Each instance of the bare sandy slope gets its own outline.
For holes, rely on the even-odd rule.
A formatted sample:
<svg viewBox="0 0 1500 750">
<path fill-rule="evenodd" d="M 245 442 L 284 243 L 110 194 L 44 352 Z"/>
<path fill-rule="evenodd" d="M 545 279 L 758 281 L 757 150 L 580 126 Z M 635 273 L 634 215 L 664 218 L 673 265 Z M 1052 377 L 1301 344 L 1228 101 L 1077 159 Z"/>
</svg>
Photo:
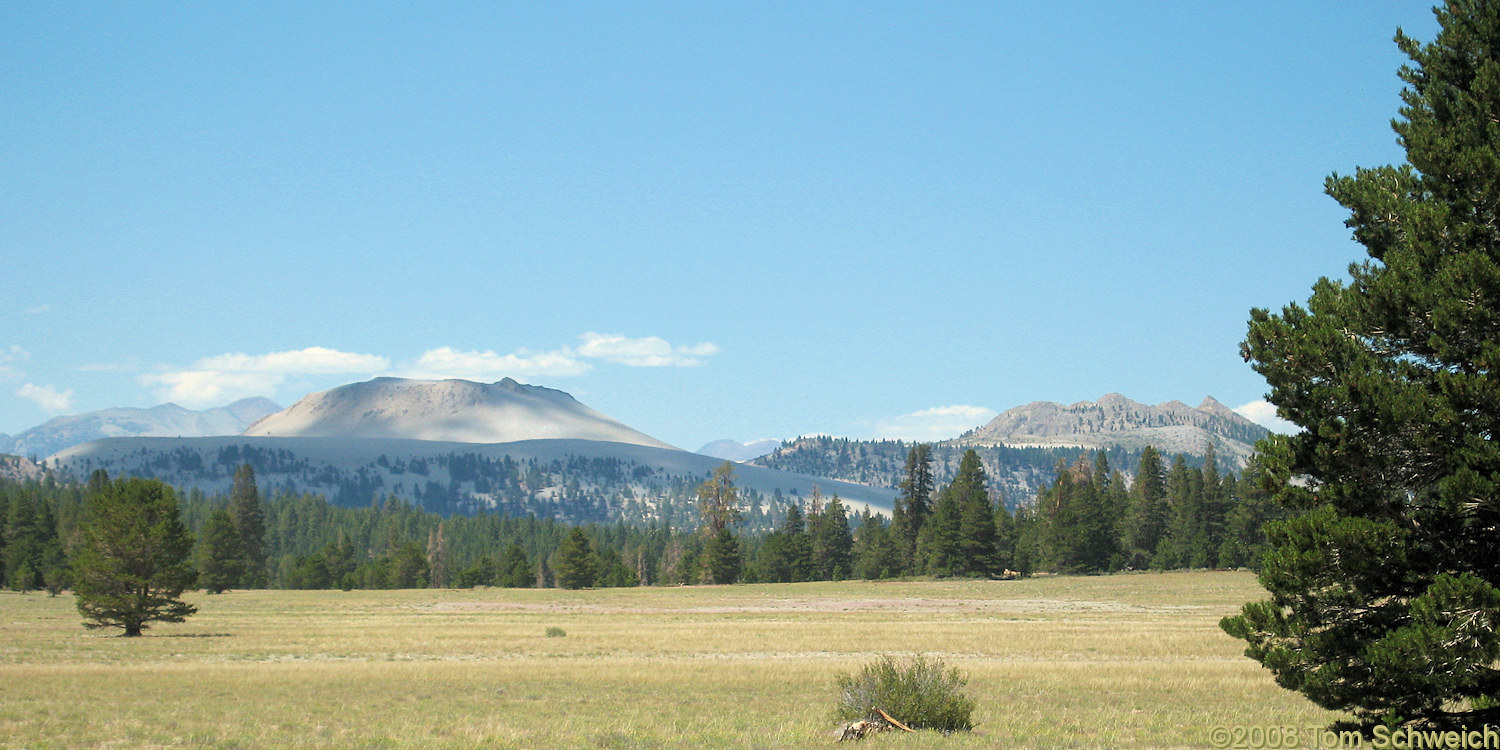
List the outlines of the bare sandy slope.
<svg viewBox="0 0 1500 750">
<path fill-rule="evenodd" d="M 518 383 L 510 378 L 490 384 L 461 380 L 413 380 L 387 377 L 347 385 L 308 395 L 289 408 L 260 420 L 244 431 L 244 436 L 407 439 L 470 443 L 500 443 L 541 439 L 568 439 L 605 441 L 665 448 L 673 447 L 585 406 L 563 391 Z"/>
</svg>

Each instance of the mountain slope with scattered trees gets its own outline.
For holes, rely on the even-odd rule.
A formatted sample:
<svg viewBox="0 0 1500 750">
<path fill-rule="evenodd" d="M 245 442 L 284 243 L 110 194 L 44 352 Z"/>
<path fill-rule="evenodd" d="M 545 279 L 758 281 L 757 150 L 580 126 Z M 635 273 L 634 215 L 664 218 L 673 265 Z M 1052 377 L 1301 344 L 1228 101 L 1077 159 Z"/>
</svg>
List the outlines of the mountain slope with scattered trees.
<svg viewBox="0 0 1500 750">
<path fill-rule="evenodd" d="M 643 522 L 653 520 L 673 526 L 695 525 L 695 487 L 723 461 L 682 451 L 621 443 L 578 440 L 541 440 L 488 444 L 405 440 L 293 437 L 184 438 L 141 438 L 98 441 L 54 455 L 47 466 L 62 475 L 80 478 L 102 469 L 111 474 L 156 478 L 181 489 L 215 493 L 228 491 L 239 465 L 252 464 L 262 487 L 274 493 L 319 493 L 338 505 L 358 507 L 389 495 L 443 515 L 493 513 L 514 516 L 530 514 L 577 523 Z M 747 500 L 766 506 L 778 496 L 807 497 L 816 485 L 828 493 L 838 493 L 851 505 L 887 510 L 895 491 L 754 466 L 739 466 L 739 483 Z"/>
<path fill-rule="evenodd" d="M 1153 448 L 1144 451 L 1133 484 L 1101 451 L 1055 467 L 1056 476 L 1034 504 L 1013 512 L 1001 503 L 976 450 L 965 451 L 950 482 L 936 479 L 931 445 L 909 448 L 893 517 L 853 510 L 837 495 L 813 491 L 805 498 L 775 494 L 763 500 L 741 493 L 734 464 L 724 463 L 708 478 L 684 491 L 692 497 L 679 524 L 659 520 L 570 523 L 559 518 L 486 512 L 447 516 L 422 509 L 394 495 L 378 496 L 360 507 L 340 507 L 320 495 L 277 491 L 262 496 L 250 464 L 240 464 L 228 495 L 191 490 L 179 496 L 183 521 L 198 541 L 192 557 L 208 591 L 267 586 L 286 588 L 394 588 L 490 585 L 571 587 L 790 581 L 913 576 L 1007 577 L 1037 572 L 1098 573 L 1125 569 L 1255 566 L 1265 545 L 1259 526 L 1279 514 L 1252 482 L 1219 472 L 1212 454 L 1196 469 L 1179 456 L 1168 469 Z M 0 583 L 12 589 L 60 591 L 68 586 L 87 499 L 109 480 L 97 470 L 86 485 L 48 475 L 41 481 L 0 481 L 0 501 L 5 509 L 0 534 Z"/>
</svg>

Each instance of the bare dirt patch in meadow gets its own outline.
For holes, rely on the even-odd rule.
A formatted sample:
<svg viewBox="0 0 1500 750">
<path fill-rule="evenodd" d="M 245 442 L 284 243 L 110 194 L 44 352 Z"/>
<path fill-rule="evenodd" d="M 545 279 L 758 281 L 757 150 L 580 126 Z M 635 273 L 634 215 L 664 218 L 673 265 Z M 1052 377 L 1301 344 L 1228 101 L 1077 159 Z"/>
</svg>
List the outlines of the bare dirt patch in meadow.
<svg viewBox="0 0 1500 750">
<path fill-rule="evenodd" d="M 1205 605 L 1145 605 L 1122 602 L 1063 599 L 979 599 L 963 600 L 943 598 L 811 598 L 801 597 L 745 600 L 730 604 L 667 607 L 610 603 L 565 602 L 561 601 L 535 602 L 504 601 L 438 602 L 403 607 L 430 612 L 504 612 L 594 614 L 668 614 L 685 615 L 864 612 L 974 614 L 1024 614 L 1113 613 L 1130 612 L 1143 614 L 1180 612 L 1210 609 Z"/>
</svg>

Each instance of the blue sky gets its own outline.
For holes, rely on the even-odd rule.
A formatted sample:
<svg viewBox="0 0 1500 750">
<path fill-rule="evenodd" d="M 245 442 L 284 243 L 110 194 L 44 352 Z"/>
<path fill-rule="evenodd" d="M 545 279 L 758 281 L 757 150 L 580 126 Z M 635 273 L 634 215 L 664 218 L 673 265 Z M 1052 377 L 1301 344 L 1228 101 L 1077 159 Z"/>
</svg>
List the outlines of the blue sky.
<svg viewBox="0 0 1500 750">
<path fill-rule="evenodd" d="M 558 3 L 494 4 L 262 3 L 10 3 L 0 6 L 0 321 L 0 432 L 14 433 L 59 414 L 172 401 L 197 409 L 260 394 L 287 405 L 309 392 L 382 374 L 519 380 L 566 390 L 593 407 L 674 445 L 817 434 L 946 438 L 1030 400 L 1079 401 L 1116 391 L 1146 403 L 1214 397 L 1234 407 L 1262 399 L 1267 386 L 1238 356 L 1249 308 L 1305 300 L 1313 282 L 1363 256 L 1321 186 L 1329 174 L 1403 159 L 1389 125 L 1399 106 L 1395 28 L 1429 40 L 1437 26 L 1423 2 L 1309 3 Z"/>
</svg>

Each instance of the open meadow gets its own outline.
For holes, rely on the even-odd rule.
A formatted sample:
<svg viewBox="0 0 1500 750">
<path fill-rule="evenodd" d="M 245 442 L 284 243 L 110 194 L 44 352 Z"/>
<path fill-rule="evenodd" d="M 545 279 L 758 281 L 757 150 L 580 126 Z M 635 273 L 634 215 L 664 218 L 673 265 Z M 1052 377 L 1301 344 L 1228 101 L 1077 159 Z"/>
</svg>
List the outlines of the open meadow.
<svg viewBox="0 0 1500 750">
<path fill-rule="evenodd" d="M 803 747 L 833 743 L 836 674 L 856 670 L 879 653 L 937 655 L 968 673 L 977 729 L 969 735 L 883 735 L 862 742 L 869 747 L 1209 748 L 1211 726 L 1324 726 L 1338 717 L 1281 688 L 1216 626 L 1219 618 L 1261 593 L 1251 573 L 1185 572 L 997 581 L 858 582 L 588 590 L 235 591 L 218 596 L 191 595 L 200 612 L 183 624 L 154 626 L 136 640 L 83 629 L 70 595 L 0 593 L 0 744 L 6 747 L 493 747 L 498 748 Z"/>
</svg>

